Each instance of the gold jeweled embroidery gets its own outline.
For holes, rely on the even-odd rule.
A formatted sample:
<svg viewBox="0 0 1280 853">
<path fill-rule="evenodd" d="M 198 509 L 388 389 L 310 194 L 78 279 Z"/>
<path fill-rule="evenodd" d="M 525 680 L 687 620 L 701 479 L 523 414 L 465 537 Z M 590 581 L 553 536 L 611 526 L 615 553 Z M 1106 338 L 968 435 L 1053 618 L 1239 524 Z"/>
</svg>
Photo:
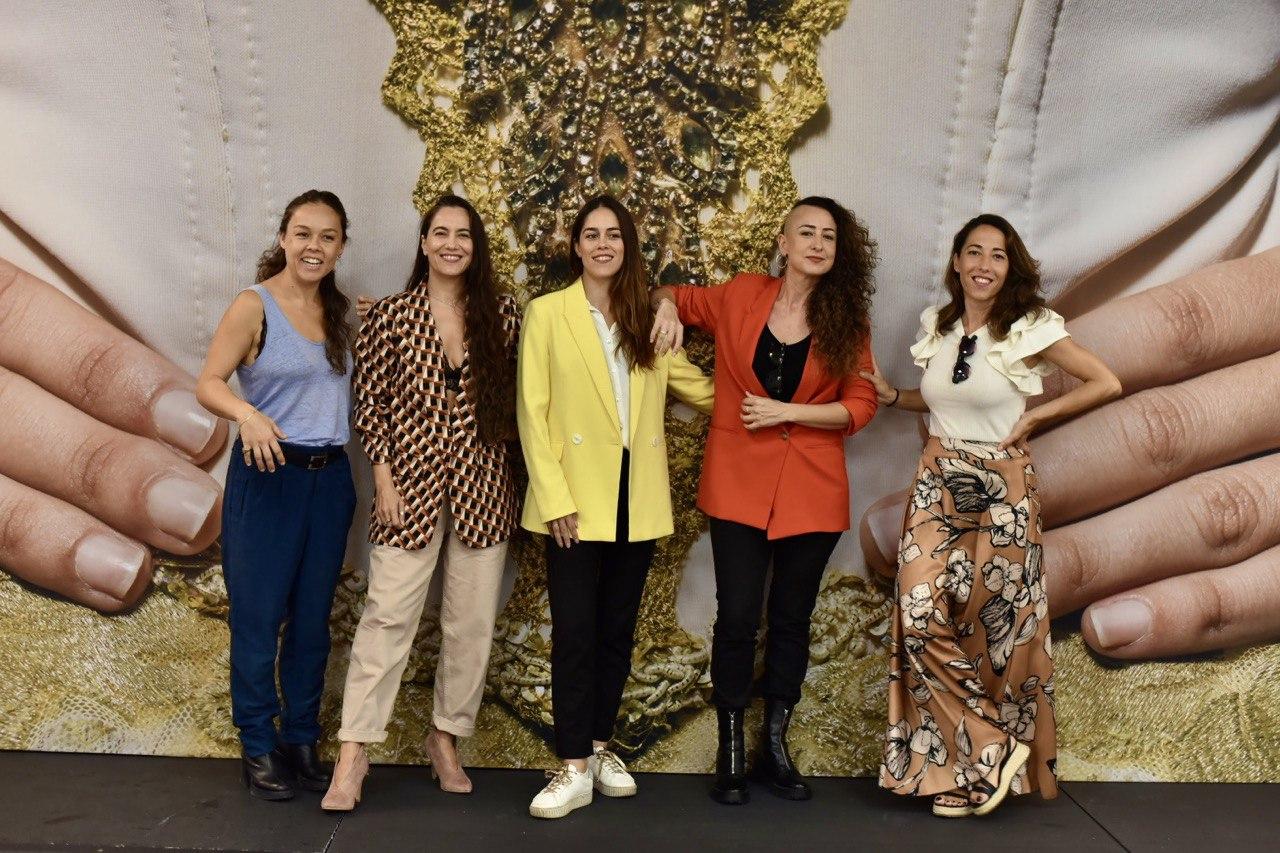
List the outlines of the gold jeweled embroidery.
<svg viewBox="0 0 1280 853">
<path fill-rule="evenodd" d="M 826 92 L 815 62 L 818 43 L 845 15 L 845 0 L 579 0 L 568 2 L 485 0 L 449 4 L 375 0 L 397 34 L 397 50 L 383 86 L 384 99 L 419 131 L 426 144 L 425 163 L 413 196 L 421 210 L 450 188 L 465 191 L 494 231 L 495 266 L 527 299 L 569 282 L 567 231 L 582 200 L 601 191 L 613 192 L 636 214 L 648 265 L 659 282 L 709 282 L 768 266 L 778 225 L 797 195 L 786 153 L 797 131 L 823 104 Z M 641 612 L 632 680 L 627 688 L 617 734 L 620 744 L 635 747 L 672 725 L 676 713 L 703 706 L 708 685 L 708 643 L 680 628 L 675 608 L 683 564 L 704 523 L 694 507 L 705 426 L 667 417 L 677 532 L 659 546 Z M 524 541 L 513 548 L 521 573 L 500 622 L 488 684 L 527 723 L 551 725 L 549 646 L 542 629 L 548 624 L 542 548 Z M 709 368 L 710 347 L 704 339 L 690 347 L 694 359 Z"/>
</svg>

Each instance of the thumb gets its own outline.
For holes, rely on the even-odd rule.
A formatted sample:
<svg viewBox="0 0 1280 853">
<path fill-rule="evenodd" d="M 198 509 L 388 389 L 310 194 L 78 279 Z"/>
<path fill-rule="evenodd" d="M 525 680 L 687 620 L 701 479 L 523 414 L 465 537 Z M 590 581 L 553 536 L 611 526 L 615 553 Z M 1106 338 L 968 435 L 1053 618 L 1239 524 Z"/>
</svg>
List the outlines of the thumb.
<svg viewBox="0 0 1280 853">
<path fill-rule="evenodd" d="M 273 431 L 278 438 L 283 440 L 289 438 L 286 434 L 277 423 L 273 420 L 271 423 Z"/>
</svg>

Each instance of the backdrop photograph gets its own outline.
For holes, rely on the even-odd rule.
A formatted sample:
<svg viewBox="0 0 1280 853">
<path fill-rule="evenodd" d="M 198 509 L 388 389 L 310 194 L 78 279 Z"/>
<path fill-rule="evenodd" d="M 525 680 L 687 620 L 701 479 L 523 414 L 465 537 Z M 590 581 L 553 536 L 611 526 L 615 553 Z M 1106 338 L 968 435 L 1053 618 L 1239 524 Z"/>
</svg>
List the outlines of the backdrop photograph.
<svg viewBox="0 0 1280 853">
<path fill-rule="evenodd" d="M 891 385 L 919 385 L 911 351 L 924 309 L 945 303 L 952 234 L 978 213 L 997 213 L 1012 222 L 1039 263 L 1046 296 L 1072 336 L 1108 363 L 1125 389 L 1119 398 L 1031 437 L 1038 478 L 1058 745 L 1056 773 L 1063 782 L 1280 782 L 1280 218 L 1280 10 L 1272 0 L 908 0 L 331 0 L 325 3 L 134 0 L 16 3 L 0 8 L 0 507 L 0 750 L 238 759 L 241 745 L 231 713 L 230 631 L 220 532 L 223 483 L 237 428 L 200 407 L 194 389 L 220 317 L 253 277 L 288 200 L 313 187 L 338 194 L 350 220 L 336 281 L 348 296 L 385 297 L 404 288 L 421 214 L 444 192 L 466 197 L 486 224 L 497 287 L 519 306 L 571 284 L 570 227 L 583 200 L 607 191 L 634 213 L 650 285 L 716 285 L 741 272 L 776 273 L 779 227 L 799 197 L 830 196 L 855 213 L 877 245 L 870 352 Z M 844 441 L 850 524 L 829 558 L 812 618 L 808 670 L 788 735 L 799 771 L 817 777 L 876 777 L 884 755 L 895 565 L 915 544 L 901 533 L 928 424 L 916 414 L 882 405 L 870 425 Z M 707 516 L 696 507 L 709 418 L 672 400 L 664 421 L 675 533 L 659 540 L 643 598 L 613 744 L 632 771 L 707 774 L 716 767 L 717 717 L 710 700 L 716 593 Z M 518 531 L 510 542 L 476 734 L 458 741 L 463 764 L 483 768 L 553 768 L 550 614 L 544 537 Z M 321 754 L 334 758 L 350 649 L 366 598 L 373 474 L 358 438 L 348 446 L 358 499 L 330 620 L 332 639 L 321 706 Z M 441 641 L 438 579 L 413 642 L 385 742 L 369 746 L 373 763 L 420 765 L 433 719 L 433 687 Z M 717 359 L 711 336 L 689 329 L 686 356 L 710 374 Z M 996 697 L 1001 718 L 1031 735 L 1027 707 Z M 1058 372 L 1032 404 L 1067 395 L 1078 383 Z M 748 741 L 755 742 L 763 702 L 747 710 Z"/>
</svg>

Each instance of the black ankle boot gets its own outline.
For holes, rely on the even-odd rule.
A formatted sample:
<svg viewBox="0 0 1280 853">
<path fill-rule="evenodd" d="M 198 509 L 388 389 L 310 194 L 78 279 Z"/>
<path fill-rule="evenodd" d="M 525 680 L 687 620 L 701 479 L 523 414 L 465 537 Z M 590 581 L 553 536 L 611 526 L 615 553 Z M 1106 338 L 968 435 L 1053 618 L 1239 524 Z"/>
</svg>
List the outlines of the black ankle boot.
<svg viewBox="0 0 1280 853">
<path fill-rule="evenodd" d="M 809 800 L 813 793 L 792 763 L 787 747 L 786 736 L 793 707 L 777 699 L 767 699 L 760 755 L 755 765 L 756 772 L 762 782 L 777 796 L 792 800 Z"/>
<path fill-rule="evenodd" d="M 242 757 L 242 776 L 251 796 L 259 799 L 275 801 L 292 799 L 296 794 L 290 780 L 291 774 L 287 763 L 278 749 L 266 754 L 252 757 Z"/>
<path fill-rule="evenodd" d="M 331 771 L 320 762 L 315 744 L 285 744 L 280 745 L 279 750 L 293 771 L 298 786 L 309 791 L 326 792 L 331 782 Z"/>
<path fill-rule="evenodd" d="M 733 805 L 746 803 L 749 799 L 749 791 L 746 778 L 743 724 L 744 710 L 717 707 L 719 737 L 716 776 L 709 795 L 719 803 Z"/>
</svg>

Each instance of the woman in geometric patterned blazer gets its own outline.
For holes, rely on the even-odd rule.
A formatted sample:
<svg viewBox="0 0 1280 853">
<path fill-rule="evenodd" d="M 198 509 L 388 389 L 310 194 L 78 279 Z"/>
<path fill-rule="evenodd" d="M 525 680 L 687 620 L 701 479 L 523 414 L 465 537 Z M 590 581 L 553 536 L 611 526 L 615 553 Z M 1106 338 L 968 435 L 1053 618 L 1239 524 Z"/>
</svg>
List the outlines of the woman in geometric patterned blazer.
<svg viewBox="0 0 1280 853">
<path fill-rule="evenodd" d="M 406 290 L 373 303 L 356 343 L 355 424 L 374 469 L 375 498 L 369 536 L 372 544 L 366 603 L 353 641 L 344 694 L 339 761 L 323 809 L 350 811 L 358 800 L 369 762 L 363 744 L 382 741 L 436 565 L 443 553 L 442 640 L 434 687 L 433 730 L 425 741 L 428 758 L 443 790 L 469 794 L 472 784 L 458 761 L 455 738 L 471 736 L 482 695 L 508 541 L 518 522 L 519 497 L 512 481 L 507 441 L 515 438 L 515 367 L 520 319 L 514 299 L 496 289 L 486 234 L 475 208 L 457 196 L 442 196 L 423 218 L 418 256 Z"/>
</svg>

